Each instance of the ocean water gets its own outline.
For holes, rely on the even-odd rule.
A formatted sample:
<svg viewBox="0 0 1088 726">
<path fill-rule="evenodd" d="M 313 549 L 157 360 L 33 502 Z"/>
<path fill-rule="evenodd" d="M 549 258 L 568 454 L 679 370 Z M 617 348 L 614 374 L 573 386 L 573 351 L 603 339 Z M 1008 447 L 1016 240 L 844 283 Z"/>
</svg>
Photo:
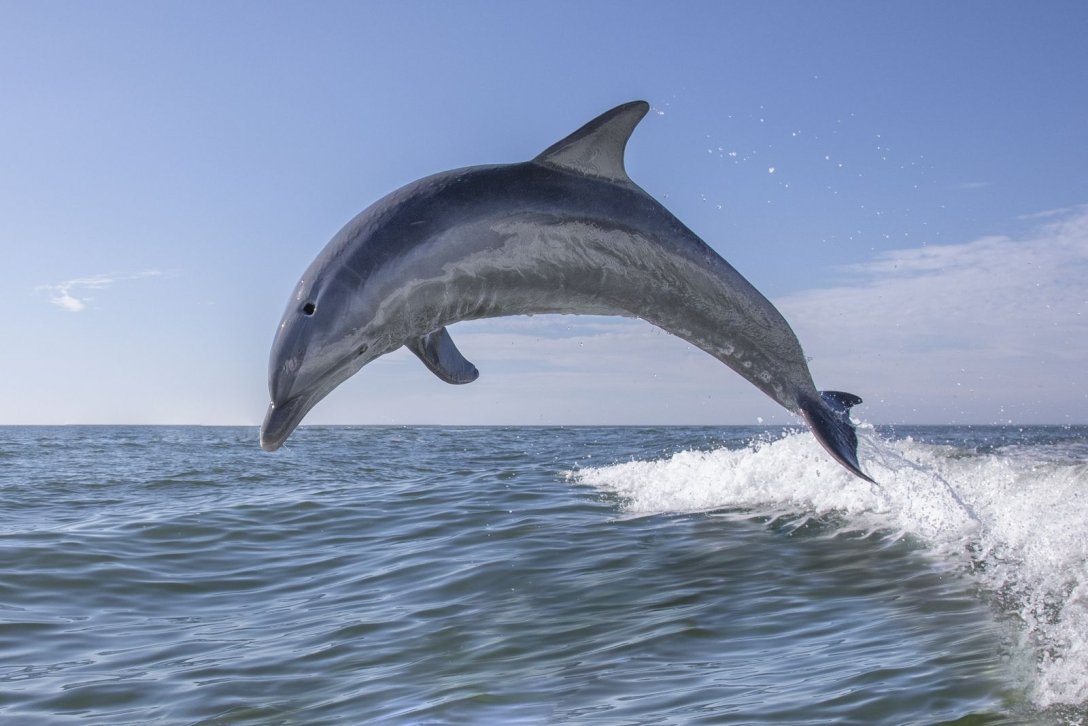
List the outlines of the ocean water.
<svg viewBox="0 0 1088 726">
<path fill-rule="evenodd" d="M 870 429 L 861 430 L 861 461 L 878 486 L 851 477 L 826 456 L 806 431 L 775 428 L 303 428 L 276 454 L 260 452 L 255 428 L 147 427 L 0 427 L 0 723 L 265 724 L 534 724 L 1069 724 L 1088 723 L 1088 427 Z"/>
</svg>

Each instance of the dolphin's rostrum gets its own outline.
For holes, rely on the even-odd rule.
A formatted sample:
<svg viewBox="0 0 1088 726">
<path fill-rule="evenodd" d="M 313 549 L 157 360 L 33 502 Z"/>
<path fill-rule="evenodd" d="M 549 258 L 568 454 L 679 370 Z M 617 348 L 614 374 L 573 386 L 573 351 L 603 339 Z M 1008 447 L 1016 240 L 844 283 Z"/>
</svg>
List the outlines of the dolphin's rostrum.
<svg viewBox="0 0 1088 726">
<path fill-rule="evenodd" d="M 378 357 L 405 345 L 443 381 L 460 384 L 476 380 L 479 371 L 461 355 L 445 328 L 458 321 L 501 316 L 543 313 L 619 315 L 641 318 L 693 344 L 723 362 L 791 412 L 802 415 L 826 450 L 852 473 L 869 480 L 857 463 L 857 441 L 848 410 L 861 400 L 852 394 L 815 390 L 800 344 L 779 311 L 727 262 L 626 175 L 623 155 L 629 136 L 650 107 L 639 100 L 609 110 L 528 162 L 453 170 L 418 180 L 383 198 L 354 218 L 333 238 L 305 272 L 287 306 L 271 350 L 269 370 L 270 405 L 259 435 L 262 449 L 278 448 L 313 406 L 344 380 Z"/>
</svg>

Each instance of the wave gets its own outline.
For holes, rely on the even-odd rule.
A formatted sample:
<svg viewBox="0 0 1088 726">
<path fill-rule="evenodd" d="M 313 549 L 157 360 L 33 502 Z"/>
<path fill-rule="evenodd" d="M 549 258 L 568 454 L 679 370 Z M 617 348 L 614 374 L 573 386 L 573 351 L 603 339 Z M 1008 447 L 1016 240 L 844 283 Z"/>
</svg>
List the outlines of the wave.
<svg viewBox="0 0 1088 726">
<path fill-rule="evenodd" d="M 680 452 L 660 460 L 631 462 L 573 471 L 570 478 L 619 497 L 630 516 L 733 509 L 775 520 L 787 515 L 829 517 L 843 530 L 879 531 L 890 537 L 910 536 L 922 540 L 938 562 L 947 562 L 979 584 L 980 594 L 1015 624 L 1017 648 L 1034 662 L 1030 688 L 1033 703 L 1043 709 L 1088 705 L 1088 538 L 1084 535 L 1088 514 L 1088 466 L 1080 450 L 1051 446 L 1016 446 L 982 449 L 926 443 L 909 438 L 890 440 L 869 429 L 861 431 L 860 459 L 878 484 L 870 484 L 850 475 L 829 458 L 806 431 L 751 441 L 746 448 Z"/>
</svg>

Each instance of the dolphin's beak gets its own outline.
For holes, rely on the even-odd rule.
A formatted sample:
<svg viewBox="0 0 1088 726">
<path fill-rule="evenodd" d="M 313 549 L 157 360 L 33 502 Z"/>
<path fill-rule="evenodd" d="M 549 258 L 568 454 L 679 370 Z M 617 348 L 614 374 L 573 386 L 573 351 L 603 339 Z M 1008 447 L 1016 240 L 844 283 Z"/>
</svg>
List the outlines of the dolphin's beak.
<svg viewBox="0 0 1088 726">
<path fill-rule="evenodd" d="M 280 447 L 314 406 L 341 383 L 361 368 L 361 364 L 351 365 L 352 361 L 359 361 L 360 357 L 356 356 L 345 363 L 331 367 L 329 372 L 318 379 L 315 385 L 305 388 L 293 395 L 287 394 L 281 401 L 276 394 L 291 390 L 290 385 L 295 382 L 293 377 L 273 377 L 270 386 L 272 400 L 268 407 L 260 432 L 260 447 L 266 451 L 274 451 Z"/>
<path fill-rule="evenodd" d="M 311 406 L 306 406 L 307 396 L 295 396 L 279 405 L 274 401 L 269 404 L 260 432 L 260 445 L 263 450 L 271 452 L 279 448 L 298 425 Z"/>
</svg>

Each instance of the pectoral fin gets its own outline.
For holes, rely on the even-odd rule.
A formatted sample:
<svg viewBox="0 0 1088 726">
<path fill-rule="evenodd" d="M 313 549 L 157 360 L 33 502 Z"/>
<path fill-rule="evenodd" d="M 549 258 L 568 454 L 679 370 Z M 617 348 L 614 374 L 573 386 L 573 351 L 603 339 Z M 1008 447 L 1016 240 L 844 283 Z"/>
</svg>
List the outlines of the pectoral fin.
<svg viewBox="0 0 1088 726">
<path fill-rule="evenodd" d="M 419 338 L 406 342 L 406 346 L 440 379 L 451 384 L 465 384 L 476 380 L 479 375 L 477 368 L 463 357 L 451 339 L 445 327 L 443 327 Z"/>
</svg>

